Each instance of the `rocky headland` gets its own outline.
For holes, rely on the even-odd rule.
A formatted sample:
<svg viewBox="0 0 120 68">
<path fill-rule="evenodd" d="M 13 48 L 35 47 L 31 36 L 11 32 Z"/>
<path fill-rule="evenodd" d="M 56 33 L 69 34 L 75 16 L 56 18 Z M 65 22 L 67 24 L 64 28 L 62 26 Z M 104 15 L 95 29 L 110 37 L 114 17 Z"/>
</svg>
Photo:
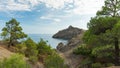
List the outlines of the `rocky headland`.
<svg viewBox="0 0 120 68">
<path fill-rule="evenodd" d="M 64 59 L 66 64 L 69 65 L 69 68 L 78 68 L 79 65 L 82 59 L 82 56 L 78 55 L 74 55 L 73 53 L 73 49 L 74 49 L 79 45 L 83 43 L 82 39 L 83 33 L 84 35 L 85 30 L 71 26 L 70 25 L 67 29 L 61 30 L 52 37 L 54 38 L 63 39 L 67 39 L 68 41 L 68 42 L 65 46 L 61 41 L 56 48 L 61 57 Z"/>
<path fill-rule="evenodd" d="M 70 26 L 66 29 L 61 30 L 52 36 L 54 37 L 52 38 L 62 39 L 69 40 L 76 36 L 77 36 L 77 35 L 82 33 L 82 29 L 77 28 L 72 26 Z"/>
<path fill-rule="evenodd" d="M 68 43 L 65 45 L 61 42 L 58 44 L 57 49 L 58 50 L 62 52 L 64 52 L 73 48 L 77 46 L 77 45 L 82 43 L 82 37 L 85 31 L 85 30 L 71 26 L 70 26 L 66 29 L 60 30 L 60 31 L 53 35 L 53 38 L 61 39 L 65 39 L 68 40 Z"/>
</svg>

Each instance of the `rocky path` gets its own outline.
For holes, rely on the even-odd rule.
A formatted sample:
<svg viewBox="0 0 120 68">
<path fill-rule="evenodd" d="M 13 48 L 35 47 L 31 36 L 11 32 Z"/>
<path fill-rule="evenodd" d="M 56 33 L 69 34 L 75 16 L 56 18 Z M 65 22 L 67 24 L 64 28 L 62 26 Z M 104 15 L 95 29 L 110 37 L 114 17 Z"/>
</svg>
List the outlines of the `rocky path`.
<svg viewBox="0 0 120 68">
<path fill-rule="evenodd" d="M 71 52 L 73 52 L 73 49 L 72 49 L 68 51 L 67 51 L 63 53 L 64 52 L 59 52 L 60 56 L 65 60 L 65 64 L 68 64 L 70 68 L 78 68 L 79 65 L 82 59 L 80 55 L 75 55 Z"/>
<path fill-rule="evenodd" d="M 120 66 L 112 66 L 110 67 L 106 67 L 109 68 L 120 68 Z"/>
</svg>

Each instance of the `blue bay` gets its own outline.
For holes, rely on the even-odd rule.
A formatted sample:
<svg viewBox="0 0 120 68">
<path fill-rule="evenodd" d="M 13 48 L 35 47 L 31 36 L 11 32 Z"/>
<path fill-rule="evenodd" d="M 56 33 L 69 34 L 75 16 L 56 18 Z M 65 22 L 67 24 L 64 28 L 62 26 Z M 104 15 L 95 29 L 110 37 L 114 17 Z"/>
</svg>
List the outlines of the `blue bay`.
<svg viewBox="0 0 120 68">
<path fill-rule="evenodd" d="M 61 42 L 65 44 L 67 43 L 67 40 L 57 39 L 52 38 L 52 34 L 29 34 L 27 35 L 35 41 L 35 42 L 39 42 L 41 38 L 46 41 L 49 41 L 47 42 L 49 46 L 50 45 L 52 48 L 56 48 L 56 46 L 59 45 L 57 44 Z"/>
</svg>

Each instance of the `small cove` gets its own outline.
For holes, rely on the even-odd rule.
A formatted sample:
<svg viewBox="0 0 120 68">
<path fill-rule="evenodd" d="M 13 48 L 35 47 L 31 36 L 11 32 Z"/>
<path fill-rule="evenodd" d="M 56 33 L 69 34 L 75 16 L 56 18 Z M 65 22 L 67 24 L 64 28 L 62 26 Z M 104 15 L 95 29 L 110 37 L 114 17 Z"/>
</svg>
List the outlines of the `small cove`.
<svg viewBox="0 0 120 68">
<path fill-rule="evenodd" d="M 29 34 L 27 35 L 35 41 L 35 42 L 39 42 L 41 38 L 42 39 L 45 41 L 47 41 L 47 44 L 51 46 L 53 48 L 57 48 L 55 47 L 59 44 L 58 43 L 62 42 L 63 44 L 67 44 L 68 41 L 67 40 L 59 39 L 52 38 L 53 34 Z"/>
</svg>

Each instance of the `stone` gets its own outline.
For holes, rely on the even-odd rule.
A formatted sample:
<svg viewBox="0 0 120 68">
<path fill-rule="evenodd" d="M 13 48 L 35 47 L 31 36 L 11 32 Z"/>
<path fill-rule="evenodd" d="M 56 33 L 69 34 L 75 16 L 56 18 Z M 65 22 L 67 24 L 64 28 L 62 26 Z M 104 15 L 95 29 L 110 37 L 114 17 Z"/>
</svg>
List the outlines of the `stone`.
<svg viewBox="0 0 120 68">
<path fill-rule="evenodd" d="M 57 50 L 61 51 L 61 50 L 64 46 L 64 45 L 61 41 L 56 48 L 57 48 Z"/>
</svg>

